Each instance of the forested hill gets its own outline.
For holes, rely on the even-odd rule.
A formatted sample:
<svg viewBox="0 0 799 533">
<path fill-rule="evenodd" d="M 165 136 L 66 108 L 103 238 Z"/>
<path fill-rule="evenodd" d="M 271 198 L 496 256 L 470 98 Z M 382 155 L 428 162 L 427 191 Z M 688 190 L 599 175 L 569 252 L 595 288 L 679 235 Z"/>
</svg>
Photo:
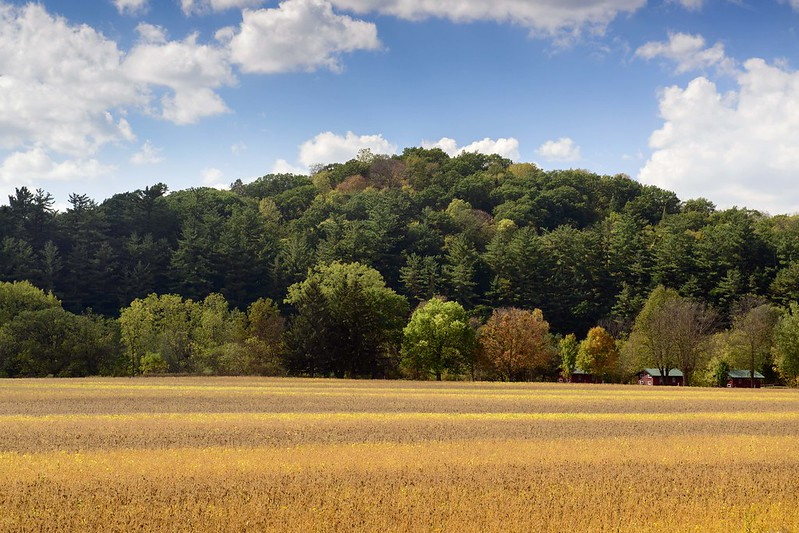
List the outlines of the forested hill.
<svg viewBox="0 0 799 533">
<path fill-rule="evenodd" d="M 68 310 L 115 316 L 137 296 L 173 293 L 198 301 L 217 291 L 233 306 L 242 309 L 263 296 L 283 305 L 289 286 L 306 278 L 309 268 L 323 261 L 359 262 L 377 268 L 389 286 L 415 303 L 439 293 L 483 318 L 496 307 L 540 308 L 555 332 L 584 332 L 597 323 L 629 325 L 654 287 L 662 284 L 715 307 L 724 315 L 741 296 L 755 293 L 782 304 L 799 296 L 799 216 L 767 216 L 748 209 L 716 210 L 708 199 L 680 200 L 674 193 L 639 183 L 623 175 L 601 176 L 582 170 L 544 171 L 529 163 L 514 163 L 501 157 L 468 153 L 452 158 L 437 149 L 410 148 L 394 158 L 363 153 L 356 159 L 315 169 L 312 176 L 268 175 L 249 183 L 235 182 L 229 191 L 203 188 L 169 192 L 163 184 L 117 195 L 99 203 L 84 195 L 71 195 L 67 212 L 55 212 L 49 193 L 20 188 L 0 210 L 0 281 L 26 280 L 54 293 Z"/>
</svg>

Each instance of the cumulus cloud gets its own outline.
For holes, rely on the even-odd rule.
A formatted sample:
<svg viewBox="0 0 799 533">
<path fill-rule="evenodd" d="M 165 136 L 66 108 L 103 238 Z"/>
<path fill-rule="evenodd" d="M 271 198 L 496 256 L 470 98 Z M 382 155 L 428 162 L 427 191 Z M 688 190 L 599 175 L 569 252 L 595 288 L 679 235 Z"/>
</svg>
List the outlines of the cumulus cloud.
<svg viewBox="0 0 799 533">
<path fill-rule="evenodd" d="M 646 0 L 526 0 L 496 0 L 489 2 L 477 0 L 332 0 L 333 4 L 337 7 L 359 13 L 376 13 L 390 15 L 409 20 L 421 20 L 429 18 L 440 18 L 458 22 L 469 22 L 485 20 L 499 22 L 509 22 L 523 26 L 536 33 L 553 35 L 564 32 L 577 34 L 586 29 L 595 32 L 600 32 L 615 18 L 621 13 L 631 13 L 641 8 L 646 4 Z"/>
<path fill-rule="evenodd" d="M 647 60 L 659 57 L 665 58 L 675 63 L 675 70 L 678 74 L 715 67 L 722 71 L 731 72 L 734 67 L 734 62 L 726 56 L 723 44 L 719 42 L 708 48 L 705 39 L 700 35 L 694 35 L 682 33 L 670 33 L 668 42 L 648 42 L 636 50 L 636 56 Z"/>
<path fill-rule="evenodd" d="M 350 131 L 343 136 L 328 131 L 320 134 L 302 144 L 299 150 L 299 160 L 301 164 L 307 167 L 317 164 L 342 163 L 354 158 L 360 150 L 367 149 L 376 154 L 397 154 L 397 145 L 389 142 L 380 134 L 359 136 Z"/>
<path fill-rule="evenodd" d="M 439 148 L 452 157 L 453 157 L 465 152 L 476 152 L 489 155 L 493 153 L 512 160 L 520 160 L 519 145 L 519 141 L 514 138 L 502 138 L 495 140 L 487 138 L 474 142 L 465 146 L 459 147 L 457 141 L 450 138 L 444 137 L 437 141 L 422 141 L 423 148 Z"/>
<path fill-rule="evenodd" d="M 163 27 L 146 23 L 141 23 L 136 27 L 136 31 L 139 35 L 139 37 L 142 42 L 159 44 L 167 42 L 167 32 Z"/>
<path fill-rule="evenodd" d="M 31 150 L 14 152 L 3 160 L 0 164 L 0 183 L 18 185 L 32 183 L 39 179 L 54 180 L 90 179 L 111 173 L 116 169 L 112 166 L 103 165 L 95 159 L 68 159 L 58 162 L 52 160 L 42 147 L 35 147 Z"/>
<path fill-rule="evenodd" d="M 273 166 L 271 173 L 276 174 L 292 174 L 305 175 L 309 173 L 307 168 L 296 165 L 293 165 L 284 159 L 278 159 Z"/>
<path fill-rule="evenodd" d="M 162 150 L 153 145 L 150 140 L 146 140 L 139 152 L 135 153 L 130 160 L 132 164 L 139 165 L 156 164 L 162 162 L 163 158 L 161 154 Z"/>
<path fill-rule="evenodd" d="M 737 205 L 766 210 L 773 213 L 799 211 L 799 185 L 796 180 L 796 170 L 799 166 L 799 91 L 799 73 L 769 64 L 760 59 L 750 59 L 744 63 L 743 70 L 736 76 L 737 90 L 726 93 L 720 92 L 714 83 L 703 77 L 696 78 L 684 88 L 673 86 L 664 90 L 660 98 L 660 113 L 664 121 L 662 127 L 651 135 L 649 143 L 654 152 L 638 174 L 642 182 L 673 190 L 683 198 L 706 197 L 723 207 Z"/>
<path fill-rule="evenodd" d="M 162 95 L 160 116 L 177 124 L 187 124 L 196 123 L 199 119 L 229 111 L 226 104 L 213 90 L 223 85 L 233 85 L 236 80 L 229 62 L 227 52 L 220 47 L 198 43 L 196 33 L 181 41 L 153 41 L 152 37 L 158 36 L 149 27 L 146 32 L 140 30 L 140 35 L 147 36 L 130 51 L 123 64 L 124 70 L 131 79 L 143 84 L 166 87 L 173 92 Z"/>
<path fill-rule="evenodd" d="M 147 11 L 149 6 L 149 0 L 113 0 L 114 5 L 120 14 L 129 15 L 135 15 L 143 13 Z"/>
<path fill-rule="evenodd" d="M 705 0 L 672 0 L 672 2 L 676 3 L 689 10 L 693 11 L 697 11 L 701 9 L 705 4 Z"/>
<path fill-rule="evenodd" d="M 229 185 L 223 181 L 224 177 L 224 173 L 218 168 L 210 167 L 202 170 L 201 175 L 203 185 L 205 186 L 223 190 L 229 189 Z"/>
<path fill-rule="evenodd" d="M 70 26 L 63 18 L 50 16 L 41 5 L 33 4 L 17 7 L 0 4 L 0 50 L 14 51 L 0 55 L 0 148 L 15 149 L 36 146 L 74 156 L 84 157 L 92 154 L 101 146 L 112 141 L 131 140 L 132 133 L 128 123 L 110 111 L 124 107 L 143 104 L 147 98 L 121 71 L 122 54 L 114 42 L 87 26 Z"/>
<path fill-rule="evenodd" d="M 204 14 L 212 12 L 217 12 L 232 9 L 238 9 L 261 6 L 265 0 L 181 0 L 180 4 L 183 12 L 187 16 L 191 15 Z"/>
<path fill-rule="evenodd" d="M 240 31 L 230 41 L 232 59 L 246 72 L 273 73 L 299 70 L 312 71 L 322 67 L 338 72 L 341 68 L 339 54 L 359 50 L 374 50 L 380 47 L 376 25 L 334 13 L 330 3 L 326 0 L 286 0 L 276 8 L 244 11 Z"/>
<path fill-rule="evenodd" d="M 566 137 L 562 137 L 556 140 L 549 140 L 544 143 L 537 149 L 536 153 L 547 160 L 554 161 L 578 161 L 581 157 L 581 152 L 580 147 L 570 138 Z"/>
</svg>

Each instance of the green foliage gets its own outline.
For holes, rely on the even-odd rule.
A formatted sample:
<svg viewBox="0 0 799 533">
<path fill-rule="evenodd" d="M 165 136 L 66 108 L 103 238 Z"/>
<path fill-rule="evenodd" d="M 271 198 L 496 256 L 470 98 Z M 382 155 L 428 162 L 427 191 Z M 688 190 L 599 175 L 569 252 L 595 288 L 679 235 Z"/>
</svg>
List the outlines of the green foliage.
<svg viewBox="0 0 799 533">
<path fill-rule="evenodd" d="M 395 366 L 392 356 L 398 344 L 408 307 L 406 300 L 385 285 L 384 279 L 377 270 L 358 263 L 334 263 L 317 265 L 304 281 L 289 287 L 286 303 L 294 306 L 297 312 L 287 339 L 289 352 L 287 364 L 291 372 L 300 373 L 356 377 L 361 376 L 379 377 L 390 374 Z"/>
<path fill-rule="evenodd" d="M 530 163 L 513 163 L 496 155 L 462 154 L 453 158 L 439 149 L 409 148 L 396 157 L 365 153 L 345 163 L 320 166 L 309 176 L 270 174 L 246 184 L 239 180 L 227 192 L 204 187 L 168 193 L 164 183 L 115 195 L 99 204 L 84 194 L 72 194 L 65 212 L 56 212 L 51 194 L 19 187 L 0 208 L 0 281 L 26 281 L 51 292 L 72 314 L 92 310 L 111 319 L 149 294 L 174 295 L 184 303 L 170 302 L 170 319 L 142 315 L 137 319 L 160 325 L 140 338 L 124 332 L 124 356 L 100 371 L 116 373 L 125 360 L 128 374 L 140 371 L 141 359 L 148 351 L 160 354 L 172 372 L 282 373 L 283 344 L 250 336 L 242 312 L 262 297 L 283 303 L 292 285 L 302 283 L 318 263 L 359 263 L 380 273 L 385 287 L 418 302 L 440 294 L 463 305 L 469 315 L 487 318 L 493 308 L 541 309 L 555 333 L 584 335 L 593 325 L 612 319 L 625 334 L 659 284 L 689 299 L 670 310 L 703 315 L 702 306 L 717 308 L 723 325 L 734 324 L 737 302 L 747 294 L 767 298 L 766 303 L 785 306 L 799 298 L 799 215 L 768 216 L 741 208 L 720 210 L 703 198 L 680 201 L 674 193 L 639 183 L 622 174 L 605 177 L 582 170 L 543 170 Z M 341 324 L 327 319 L 341 314 L 335 300 L 288 305 L 307 309 L 293 318 L 290 365 L 294 373 L 352 374 L 341 346 L 351 342 Z M 222 294 L 229 305 L 226 317 L 236 335 L 207 340 L 201 332 L 202 302 L 212 293 Z M 652 347 L 639 323 L 624 347 L 624 366 L 646 360 L 653 366 Z M 359 354 L 355 359 L 374 360 L 377 375 L 393 375 L 397 368 L 396 341 Z M 705 368 L 706 348 L 688 343 L 672 348 L 673 359 Z M 357 375 L 372 375 L 371 363 L 356 363 Z M 138 311 L 130 310 L 122 323 L 133 321 Z M 316 335 L 317 323 L 325 335 Z"/>
<path fill-rule="evenodd" d="M 116 339 L 112 326 L 99 317 L 75 315 L 64 310 L 60 306 L 20 312 L 0 328 L 0 374 L 8 377 L 25 376 L 57 376 L 62 377 L 96 375 L 113 367 L 116 354 Z"/>
<path fill-rule="evenodd" d="M 789 307 L 782 315 L 775 326 L 774 335 L 774 359 L 775 365 L 782 378 L 794 386 L 799 385 L 799 304 L 792 302 Z"/>
<path fill-rule="evenodd" d="M 167 363 L 161 355 L 160 353 L 154 352 L 147 352 L 141 359 L 140 367 L 141 373 L 145 375 L 152 374 L 162 374 L 167 372 L 169 368 Z"/>
<path fill-rule="evenodd" d="M 580 347 L 576 337 L 573 333 L 568 334 L 559 341 L 559 352 L 561 360 L 561 369 L 563 377 L 569 377 L 573 373 L 577 366 L 577 361 Z"/>
<path fill-rule="evenodd" d="M 440 381 L 445 373 L 452 375 L 458 375 L 465 371 L 474 369 L 475 332 L 469 324 L 464 308 L 457 302 L 447 302 L 439 298 L 433 298 L 416 309 L 403 332 L 402 353 L 404 366 L 417 378 L 433 376 Z"/>
<path fill-rule="evenodd" d="M 608 376 L 618 373 L 619 355 L 615 340 L 607 332 L 604 328 L 597 326 L 589 330 L 586 339 L 580 342 L 578 353 L 576 359 L 576 366 L 589 373 L 599 376 Z"/>
<path fill-rule="evenodd" d="M 0 282 L 0 328 L 21 313 L 27 311 L 35 311 L 56 308 L 61 308 L 61 304 L 57 298 L 51 293 L 47 293 L 26 281 L 12 282 Z"/>
</svg>

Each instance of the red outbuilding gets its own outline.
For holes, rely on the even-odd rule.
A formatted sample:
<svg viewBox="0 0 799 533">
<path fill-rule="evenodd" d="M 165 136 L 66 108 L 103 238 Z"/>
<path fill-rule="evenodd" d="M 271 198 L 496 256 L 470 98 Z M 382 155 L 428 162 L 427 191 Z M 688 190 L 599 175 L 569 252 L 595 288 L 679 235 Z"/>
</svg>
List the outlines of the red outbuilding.
<svg viewBox="0 0 799 533">
<path fill-rule="evenodd" d="M 755 370 L 754 379 L 750 376 L 750 370 L 729 370 L 727 373 L 727 387 L 734 388 L 760 388 L 764 385 L 765 377 L 760 373 Z"/>
<path fill-rule="evenodd" d="M 584 371 L 581 369 L 577 368 L 572 371 L 571 376 L 561 376 L 558 382 L 579 383 L 596 383 L 595 378 L 593 374 Z"/>
<path fill-rule="evenodd" d="M 638 381 L 639 385 L 656 386 L 680 386 L 684 385 L 684 377 L 681 371 L 677 369 L 669 369 L 665 378 L 662 375 L 661 371 L 656 368 L 646 368 L 638 373 Z"/>
</svg>

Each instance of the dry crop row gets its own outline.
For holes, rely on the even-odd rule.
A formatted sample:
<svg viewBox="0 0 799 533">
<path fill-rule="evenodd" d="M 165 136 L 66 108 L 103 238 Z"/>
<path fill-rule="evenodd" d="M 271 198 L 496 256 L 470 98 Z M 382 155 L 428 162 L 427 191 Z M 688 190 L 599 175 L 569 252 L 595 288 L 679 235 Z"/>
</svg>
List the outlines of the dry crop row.
<svg viewBox="0 0 799 533">
<path fill-rule="evenodd" d="M 255 530 L 334 531 L 488 531 L 788 531 L 799 530 L 799 446 L 799 393 L 788 390 L 740 391 L 528 384 L 487 384 L 173 378 L 144 380 L 0 380 L 0 531 L 248 531 Z"/>
</svg>

